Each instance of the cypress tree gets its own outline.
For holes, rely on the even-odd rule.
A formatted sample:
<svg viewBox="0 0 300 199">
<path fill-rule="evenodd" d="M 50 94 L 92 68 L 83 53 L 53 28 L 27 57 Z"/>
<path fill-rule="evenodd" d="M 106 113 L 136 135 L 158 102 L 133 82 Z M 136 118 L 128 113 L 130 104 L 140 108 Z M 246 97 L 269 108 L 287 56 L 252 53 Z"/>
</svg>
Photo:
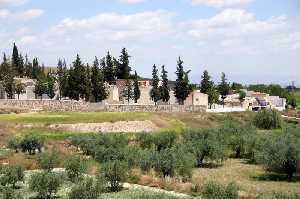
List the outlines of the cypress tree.
<svg viewBox="0 0 300 199">
<path fill-rule="evenodd" d="M 200 77 L 202 78 L 200 85 L 200 89 L 202 93 L 208 94 L 208 93 L 211 89 L 213 86 L 213 82 L 211 81 L 211 77 L 209 75 L 207 70 L 206 70 L 202 73 L 204 74 Z"/>
<path fill-rule="evenodd" d="M 32 73 L 33 67 L 31 61 L 30 63 L 28 57 L 26 54 L 25 59 L 25 76 L 29 78 L 32 78 L 32 75 L 33 71 Z"/>
<path fill-rule="evenodd" d="M 80 98 L 84 98 L 86 95 L 86 71 L 84 66 L 82 63 L 80 58 L 78 54 L 77 55 L 75 60 L 73 63 L 73 67 L 71 67 L 69 77 L 69 89 L 71 95 L 70 98 L 75 100 L 79 100 Z"/>
<path fill-rule="evenodd" d="M 34 92 L 37 95 L 35 96 L 39 96 L 41 97 L 41 101 L 43 97 L 43 94 L 47 94 L 47 83 L 43 77 L 38 77 L 36 82 Z"/>
<path fill-rule="evenodd" d="M 47 87 L 46 92 L 49 98 L 52 99 L 55 97 L 55 76 L 50 72 L 47 73 L 46 81 L 46 85 Z"/>
<path fill-rule="evenodd" d="M 57 81 L 58 79 L 57 83 L 58 81 L 59 91 L 60 99 L 61 99 L 63 91 L 63 84 L 64 76 L 63 63 L 61 59 L 58 60 L 57 69 Z"/>
<path fill-rule="evenodd" d="M 227 82 L 226 76 L 224 72 L 222 72 L 221 79 L 221 81 L 218 87 L 218 90 L 221 96 L 223 106 L 223 108 L 225 104 L 224 101 L 228 94 L 230 90 L 230 86 Z"/>
<path fill-rule="evenodd" d="M 19 56 L 19 58 L 18 71 L 18 75 L 22 78 L 23 77 L 25 72 L 24 69 L 24 59 L 21 53 Z"/>
<path fill-rule="evenodd" d="M 15 87 L 14 76 L 14 72 L 12 67 L 8 65 L 8 68 L 6 76 L 4 78 L 4 88 L 7 95 L 8 100 L 9 99 L 13 99 L 14 97 Z"/>
<path fill-rule="evenodd" d="M 12 68 L 14 76 L 16 75 L 18 76 L 20 75 L 19 70 L 19 54 L 18 49 L 15 43 L 13 45 L 12 61 Z"/>
<path fill-rule="evenodd" d="M 103 75 L 99 67 L 99 62 L 97 57 L 96 56 L 91 70 L 91 92 L 94 98 L 95 102 L 100 102 L 106 99 L 108 95 L 108 94 L 106 90 Z"/>
<path fill-rule="evenodd" d="M 69 86 L 68 95 L 70 99 L 79 100 L 79 90 L 76 76 L 77 76 L 77 75 L 75 71 L 73 66 L 69 68 L 68 84 Z"/>
<path fill-rule="evenodd" d="M 104 80 L 110 84 L 115 84 L 116 82 L 115 77 L 115 73 L 114 62 L 112 57 L 109 52 L 108 50 L 105 60 L 106 60 L 106 64 L 104 70 Z"/>
<path fill-rule="evenodd" d="M 129 104 L 131 99 L 133 99 L 133 94 L 134 96 L 132 89 L 132 84 L 130 79 L 126 79 L 125 86 L 124 91 L 123 89 L 122 97 L 124 97 L 124 98 L 128 103 Z"/>
<path fill-rule="evenodd" d="M 163 102 L 168 102 L 170 98 L 170 94 L 169 93 L 170 89 L 168 83 L 169 82 L 167 74 L 168 73 L 165 69 L 165 67 L 163 64 L 162 69 L 162 73 L 161 77 L 162 79 L 162 83 L 160 87 L 159 88 L 160 97 Z"/>
<path fill-rule="evenodd" d="M 16 93 L 18 97 L 18 101 L 19 99 L 20 94 L 21 94 L 25 92 L 25 85 L 20 81 L 22 80 L 18 80 L 16 81 L 15 82 L 15 93 Z"/>
<path fill-rule="evenodd" d="M 0 66 L 0 81 L 3 81 L 8 74 L 10 69 L 10 66 L 6 57 L 6 55 L 4 52 L 3 56 L 3 60 Z"/>
<path fill-rule="evenodd" d="M 130 56 L 129 56 L 127 51 L 126 48 L 123 48 L 121 52 L 121 54 L 118 65 L 117 76 L 118 79 L 128 79 L 130 75 L 131 69 L 131 67 L 129 65 L 129 60 Z"/>
<path fill-rule="evenodd" d="M 179 104 L 183 106 L 184 102 L 189 95 L 191 91 L 191 86 L 189 85 L 188 72 L 185 72 L 183 68 L 183 62 L 179 56 L 179 60 L 177 62 L 177 69 L 176 73 L 177 77 L 175 85 L 175 97 L 176 97 Z"/>
<path fill-rule="evenodd" d="M 90 100 L 91 94 L 91 72 L 89 64 L 87 64 L 86 67 L 86 81 L 85 85 L 86 87 L 85 100 L 88 101 Z"/>
<path fill-rule="evenodd" d="M 136 104 L 139 98 L 140 100 L 141 92 L 139 86 L 138 80 L 138 76 L 136 71 L 135 70 L 134 81 L 134 100 Z"/>
<path fill-rule="evenodd" d="M 69 71 L 68 71 L 66 62 L 64 59 L 63 64 L 63 70 L 62 74 L 63 73 L 61 85 L 62 91 L 62 96 L 64 97 L 68 97 L 69 95 L 69 85 L 68 81 L 69 75 Z"/>
<path fill-rule="evenodd" d="M 159 78 L 157 74 L 158 70 L 155 64 L 153 65 L 152 76 L 152 88 L 150 92 L 151 99 L 155 102 L 155 106 L 156 104 L 159 100 L 160 98 L 160 94 L 158 86 L 159 84 Z"/>
<path fill-rule="evenodd" d="M 39 63 L 37 58 L 34 58 L 33 60 L 32 73 L 31 77 L 34 79 L 37 79 L 40 73 L 40 68 L 39 70 L 40 66 L 39 68 Z"/>
</svg>

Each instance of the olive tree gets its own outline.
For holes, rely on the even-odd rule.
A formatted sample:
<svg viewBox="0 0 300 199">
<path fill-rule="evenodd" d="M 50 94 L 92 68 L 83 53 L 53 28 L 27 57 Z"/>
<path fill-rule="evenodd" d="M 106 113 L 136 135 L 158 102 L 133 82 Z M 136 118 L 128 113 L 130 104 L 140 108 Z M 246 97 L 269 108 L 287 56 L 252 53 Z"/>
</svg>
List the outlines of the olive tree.
<svg viewBox="0 0 300 199">
<path fill-rule="evenodd" d="M 55 151 L 50 152 L 46 152 L 39 155 L 38 160 L 37 158 L 40 167 L 45 170 L 49 172 L 56 166 L 58 166 L 59 162 L 59 159 L 58 152 L 54 150 Z"/>
<path fill-rule="evenodd" d="M 200 167 L 203 165 L 203 161 L 205 160 L 210 161 L 221 161 L 226 158 L 225 157 L 226 147 L 225 143 L 218 130 L 214 129 L 208 129 L 204 130 L 198 129 L 190 129 L 183 133 L 183 138 L 184 142 L 188 149 L 195 157 L 197 162 L 197 166 Z"/>
<path fill-rule="evenodd" d="M 256 158 L 258 163 L 262 164 L 265 168 L 268 171 L 285 174 L 290 181 L 294 174 L 300 171 L 300 139 L 296 136 L 291 133 L 287 132 L 283 132 L 280 134 L 271 136 L 264 140 L 260 145 L 261 146 L 258 151 Z"/>
<path fill-rule="evenodd" d="M 83 176 L 83 174 L 86 170 L 86 166 L 83 161 L 79 156 L 75 156 L 70 158 L 66 161 L 65 166 L 67 175 L 70 181 L 75 182 L 81 180 Z"/>
<path fill-rule="evenodd" d="M 260 110 L 256 115 L 254 119 L 254 123 L 257 128 L 266 129 L 276 129 L 281 128 L 282 124 L 282 122 L 280 114 L 274 109 L 262 109 L 264 110 Z"/>
<path fill-rule="evenodd" d="M 21 140 L 20 145 L 22 152 L 27 152 L 31 155 L 35 154 L 35 152 L 37 149 L 40 153 L 41 152 L 44 145 L 44 140 L 41 138 L 37 136 L 27 136 Z"/>
<path fill-rule="evenodd" d="M 12 185 L 14 189 L 16 184 L 16 183 L 24 180 L 24 169 L 20 166 L 5 166 L 0 169 L 0 184 L 3 186 L 5 186 Z"/>
<path fill-rule="evenodd" d="M 29 186 L 30 190 L 37 193 L 40 198 L 43 198 L 48 199 L 53 197 L 53 195 L 57 193 L 59 189 L 62 184 L 62 178 L 59 174 L 52 172 L 40 172 L 32 175 L 29 181 Z"/>
</svg>

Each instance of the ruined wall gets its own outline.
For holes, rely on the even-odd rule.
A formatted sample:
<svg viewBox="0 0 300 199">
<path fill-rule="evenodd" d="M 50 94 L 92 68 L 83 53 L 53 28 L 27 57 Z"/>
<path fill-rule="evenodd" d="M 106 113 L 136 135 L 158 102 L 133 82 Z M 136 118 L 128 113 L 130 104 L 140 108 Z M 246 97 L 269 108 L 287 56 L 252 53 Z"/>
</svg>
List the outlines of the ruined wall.
<svg viewBox="0 0 300 199">
<path fill-rule="evenodd" d="M 47 100 L 0 100 L 0 108 L 20 108 L 29 110 L 34 111 L 73 111 L 92 112 L 96 111 L 107 112 L 205 112 L 207 107 L 205 106 L 169 105 L 137 105 L 115 104 L 91 103 L 72 101 Z"/>
</svg>

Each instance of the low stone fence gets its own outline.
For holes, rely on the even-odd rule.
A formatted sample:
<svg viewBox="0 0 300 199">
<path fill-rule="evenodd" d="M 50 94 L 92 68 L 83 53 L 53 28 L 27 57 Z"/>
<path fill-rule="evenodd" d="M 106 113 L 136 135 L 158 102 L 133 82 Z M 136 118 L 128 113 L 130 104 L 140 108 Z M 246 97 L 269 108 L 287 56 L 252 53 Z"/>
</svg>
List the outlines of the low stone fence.
<svg viewBox="0 0 300 199">
<path fill-rule="evenodd" d="M 74 111 L 74 112 L 78 111 L 87 112 L 125 112 L 206 112 L 206 106 L 198 106 L 176 105 L 138 105 L 134 104 L 130 105 L 124 104 L 112 104 L 94 103 L 90 103 L 79 101 L 73 101 L 45 100 L 0 100 L 0 108 L 16 108 L 33 111 Z"/>
</svg>

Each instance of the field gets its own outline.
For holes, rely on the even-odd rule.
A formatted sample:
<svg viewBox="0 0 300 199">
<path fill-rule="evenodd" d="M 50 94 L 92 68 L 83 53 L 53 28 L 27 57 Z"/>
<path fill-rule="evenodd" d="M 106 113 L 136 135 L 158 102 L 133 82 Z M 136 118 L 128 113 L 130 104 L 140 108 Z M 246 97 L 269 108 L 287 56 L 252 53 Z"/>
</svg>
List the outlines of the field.
<svg viewBox="0 0 300 199">
<path fill-rule="evenodd" d="M 168 113 L 53 113 L 44 112 L 40 113 L 0 114 L 0 163 L 6 163 L 23 166 L 28 170 L 40 169 L 37 164 L 36 157 L 22 153 L 15 153 L 11 150 L 5 148 L 9 139 L 15 136 L 36 135 L 42 136 L 46 141 L 46 150 L 54 148 L 59 150 L 61 160 L 65 160 L 68 156 L 79 153 L 70 144 L 69 140 L 74 134 L 79 135 L 92 135 L 97 132 L 86 132 L 82 133 L 50 129 L 46 125 L 62 123 L 68 124 L 73 123 L 94 123 L 124 121 L 137 121 L 150 120 L 158 127 L 157 131 L 171 130 L 179 133 L 186 128 L 209 128 L 221 126 L 226 118 L 232 118 L 242 123 L 246 123 L 252 120 L 253 116 L 252 112 L 224 114 L 214 114 L 204 113 L 200 114 L 174 113 L 166 114 Z M 289 181 L 283 180 L 281 175 L 266 174 L 262 166 L 249 163 L 244 159 L 239 159 L 229 158 L 222 163 L 224 164 L 208 165 L 202 168 L 194 168 L 192 174 L 191 180 L 187 182 L 173 178 L 162 178 L 158 176 L 152 171 L 146 174 L 142 174 L 138 169 L 134 172 L 139 179 L 129 179 L 129 181 L 143 185 L 162 188 L 168 190 L 185 193 L 192 195 L 198 195 L 206 182 L 211 181 L 215 181 L 225 185 L 233 181 L 238 185 L 242 195 L 246 195 L 246 198 L 254 198 L 259 196 L 262 198 L 272 198 L 272 194 L 278 191 L 288 193 L 300 193 L 300 176 L 296 176 L 293 181 Z M 141 191 L 125 191 L 115 194 L 107 194 L 104 198 L 135 198 L 139 198 L 139 194 L 143 194 Z M 87 173 L 92 175 L 96 173 L 99 163 L 93 160 L 87 160 L 88 169 Z M 270 133 L 267 131 L 258 131 L 264 134 Z M 128 134 L 134 140 L 135 134 Z M 63 162 L 59 166 L 63 166 Z M 150 198 L 158 198 L 154 196 Z"/>
</svg>

